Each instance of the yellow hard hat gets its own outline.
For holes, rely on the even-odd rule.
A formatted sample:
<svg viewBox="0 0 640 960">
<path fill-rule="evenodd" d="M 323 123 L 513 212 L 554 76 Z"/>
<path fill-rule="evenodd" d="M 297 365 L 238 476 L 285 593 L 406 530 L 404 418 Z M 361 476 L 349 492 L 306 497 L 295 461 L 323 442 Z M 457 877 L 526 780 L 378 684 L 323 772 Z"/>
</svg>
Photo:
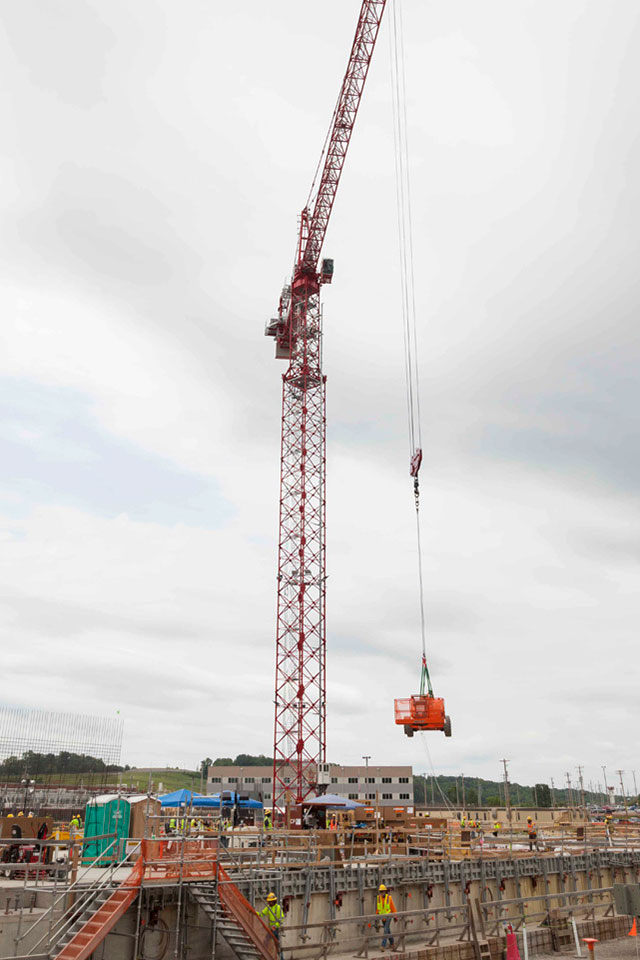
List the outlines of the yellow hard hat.
<svg viewBox="0 0 640 960">
<path fill-rule="evenodd" d="M 270 892 L 267 896 L 267 901 L 274 901 L 277 899 L 276 895 L 272 892 Z"/>
<path fill-rule="evenodd" d="M 532 821 L 532 816 L 528 816 L 527 819 L 528 821 Z"/>
<path fill-rule="evenodd" d="M 17 816 L 22 817 L 24 816 L 24 812 L 23 811 L 19 811 L 21 812 L 18 812 Z"/>
<path fill-rule="evenodd" d="M 380 884 L 379 889 L 380 892 L 386 892 L 387 890 L 387 888 L 385 884 Z"/>
<path fill-rule="evenodd" d="M 13 818 L 14 816 L 14 814 L 13 813 L 9 813 L 7 816 L 7 818 Z"/>
</svg>

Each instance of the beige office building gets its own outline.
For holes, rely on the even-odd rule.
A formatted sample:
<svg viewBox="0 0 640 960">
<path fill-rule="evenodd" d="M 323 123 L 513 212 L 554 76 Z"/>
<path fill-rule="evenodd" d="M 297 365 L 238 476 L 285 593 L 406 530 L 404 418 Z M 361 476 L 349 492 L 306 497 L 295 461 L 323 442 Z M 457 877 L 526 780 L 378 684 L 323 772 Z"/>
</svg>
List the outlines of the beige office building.
<svg viewBox="0 0 640 960">
<path fill-rule="evenodd" d="M 362 766 L 344 766 L 336 764 L 322 764 L 318 777 L 318 789 L 323 793 L 332 793 L 364 803 L 377 803 L 398 806 L 414 806 L 414 799 L 412 766 L 381 766 L 371 763 Z M 231 791 L 269 803 L 272 799 L 272 767 L 210 766 L 208 773 L 207 789 L 209 794 L 225 791 Z M 283 780 L 287 782 L 294 780 L 293 771 L 284 772 Z"/>
</svg>

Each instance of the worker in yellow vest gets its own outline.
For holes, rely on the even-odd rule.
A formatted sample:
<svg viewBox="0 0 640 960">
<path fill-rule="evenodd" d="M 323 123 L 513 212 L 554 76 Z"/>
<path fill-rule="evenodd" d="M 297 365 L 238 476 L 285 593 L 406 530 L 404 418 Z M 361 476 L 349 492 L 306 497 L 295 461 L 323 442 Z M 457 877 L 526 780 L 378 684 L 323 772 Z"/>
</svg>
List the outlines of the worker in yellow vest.
<svg viewBox="0 0 640 960">
<path fill-rule="evenodd" d="M 80 817 L 76 814 L 71 818 L 69 825 L 69 840 L 73 843 L 80 829 Z"/>
<path fill-rule="evenodd" d="M 380 884 L 376 904 L 376 914 L 383 918 L 383 936 L 381 944 L 381 949 L 386 951 L 387 941 L 390 947 L 394 947 L 394 939 L 390 931 L 392 917 L 397 911 L 392 896 L 388 893 L 388 889 L 384 884 Z"/>
<path fill-rule="evenodd" d="M 494 828 L 493 833 L 494 837 L 498 837 L 499 832 L 501 828 L 501 823 L 497 819 L 494 823 Z"/>
<path fill-rule="evenodd" d="M 269 927 L 276 940 L 280 943 L 281 927 L 284 917 L 284 912 L 274 893 L 270 892 L 266 897 L 267 905 L 259 914 L 259 915 Z"/>
</svg>

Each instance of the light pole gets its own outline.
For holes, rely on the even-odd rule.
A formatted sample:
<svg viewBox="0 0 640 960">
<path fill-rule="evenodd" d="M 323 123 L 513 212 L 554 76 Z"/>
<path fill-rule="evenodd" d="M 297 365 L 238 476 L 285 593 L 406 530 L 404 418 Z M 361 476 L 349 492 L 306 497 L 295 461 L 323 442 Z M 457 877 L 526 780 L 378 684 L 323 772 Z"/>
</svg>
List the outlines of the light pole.
<svg viewBox="0 0 640 960">
<path fill-rule="evenodd" d="M 369 760 L 371 759 L 371 755 L 363 755 L 362 758 L 365 762 L 365 796 L 364 798 L 366 802 L 367 796 L 367 786 L 368 778 Z M 360 788 L 358 783 L 358 794 L 360 794 Z"/>
<path fill-rule="evenodd" d="M 638 796 L 636 778 L 636 771 L 634 770 L 632 771 L 634 786 L 634 795 L 635 799 L 634 802 L 637 806 L 638 800 Z"/>
</svg>

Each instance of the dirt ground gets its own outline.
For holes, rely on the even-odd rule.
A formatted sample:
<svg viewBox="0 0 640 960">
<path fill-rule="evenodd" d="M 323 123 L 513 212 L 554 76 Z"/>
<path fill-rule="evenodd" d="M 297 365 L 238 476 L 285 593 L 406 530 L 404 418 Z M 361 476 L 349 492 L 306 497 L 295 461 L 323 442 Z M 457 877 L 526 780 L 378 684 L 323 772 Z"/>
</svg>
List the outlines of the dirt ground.
<svg viewBox="0 0 640 960">
<path fill-rule="evenodd" d="M 595 944 L 594 953 L 588 954 L 586 944 L 581 944 L 584 960 L 632 960 L 640 956 L 640 938 L 626 937 Z M 559 956 L 576 957 L 575 948 L 563 954 L 536 954 L 531 960 L 558 960 Z"/>
</svg>

